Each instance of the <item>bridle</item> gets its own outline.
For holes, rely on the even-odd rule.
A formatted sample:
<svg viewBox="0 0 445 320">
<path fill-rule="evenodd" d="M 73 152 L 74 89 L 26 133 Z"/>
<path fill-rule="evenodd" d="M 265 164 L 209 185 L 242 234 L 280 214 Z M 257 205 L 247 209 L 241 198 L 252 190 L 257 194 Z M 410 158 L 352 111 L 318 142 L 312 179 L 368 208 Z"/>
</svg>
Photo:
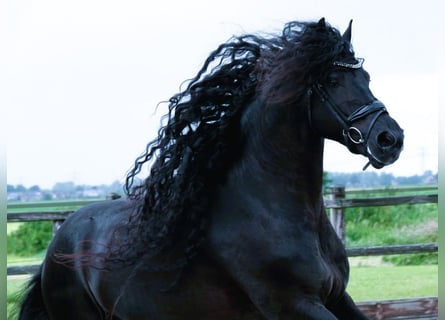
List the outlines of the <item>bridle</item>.
<svg viewBox="0 0 445 320">
<path fill-rule="evenodd" d="M 309 94 L 316 93 L 339 122 L 343 128 L 342 133 L 346 145 L 349 147 L 351 143 L 356 145 L 363 144 L 367 149 L 369 135 L 378 118 L 385 113 L 388 113 L 383 103 L 376 99 L 368 103 L 361 106 L 348 116 L 333 102 L 328 93 L 320 83 L 315 83 L 309 91 Z M 352 124 L 357 121 L 371 115 L 372 113 L 373 117 L 369 125 L 365 135 L 356 127 Z M 362 58 L 357 58 L 357 63 L 352 64 L 350 63 L 335 61 L 332 65 L 352 69 L 357 69 L 361 68 L 364 61 Z M 311 107 L 309 102 L 308 108 L 309 123 L 312 125 Z M 370 162 L 362 169 L 364 170 L 369 166 Z"/>
</svg>

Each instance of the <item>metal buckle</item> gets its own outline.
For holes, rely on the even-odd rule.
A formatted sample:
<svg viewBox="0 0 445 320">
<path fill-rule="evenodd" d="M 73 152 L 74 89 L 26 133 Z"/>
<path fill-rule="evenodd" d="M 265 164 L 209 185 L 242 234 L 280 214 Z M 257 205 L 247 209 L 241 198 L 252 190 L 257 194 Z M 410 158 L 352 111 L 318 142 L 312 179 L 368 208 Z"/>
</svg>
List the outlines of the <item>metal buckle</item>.
<svg viewBox="0 0 445 320">
<path fill-rule="evenodd" d="M 358 128 L 354 127 L 349 127 L 347 132 L 346 133 L 344 129 L 343 131 L 343 135 L 348 137 L 354 144 L 361 144 L 365 142 L 365 141 L 361 132 Z M 357 137 L 353 137 L 353 135 L 358 135 L 358 140 Z"/>
</svg>

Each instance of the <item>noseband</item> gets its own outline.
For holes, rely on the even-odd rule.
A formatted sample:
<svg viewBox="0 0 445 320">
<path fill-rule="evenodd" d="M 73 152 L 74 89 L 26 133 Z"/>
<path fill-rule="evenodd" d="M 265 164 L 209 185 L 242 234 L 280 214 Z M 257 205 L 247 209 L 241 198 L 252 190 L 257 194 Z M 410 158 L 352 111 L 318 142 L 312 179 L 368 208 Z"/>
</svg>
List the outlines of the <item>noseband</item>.
<svg viewBox="0 0 445 320">
<path fill-rule="evenodd" d="M 367 142 L 371 131 L 377 120 L 382 114 L 387 113 L 387 111 L 383 103 L 376 99 L 367 104 L 361 106 L 347 117 L 342 110 L 332 100 L 327 92 L 320 83 L 315 83 L 309 91 L 310 93 L 315 92 L 320 97 L 321 101 L 325 104 L 341 125 L 343 129 L 342 134 L 346 144 L 349 148 L 351 142 L 356 145 L 362 144 L 367 148 Z M 374 115 L 369 125 L 365 136 L 353 123 L 372 114 Z M 363 59 L 358 59 L 357 63 L 353 64 L 342 62 L 333 62 L 334 66 L 337 66 L 352 69 L 358 69 L 362 67 Z M 309 109 L 309 121 L 312 125 L 311 113 Z M 362 169 L 365 170 L 370 163 L 369 163 Z"/>
<path fill-rule="evenodd" d="M 318 94 L 322 102 L 326 104 L 326 105 L 339 122 L 343 128 L 343 134 L 346 143 L 351 142 L 355 144 L 366 144 L 370 133 L 379 116 L 387 112 L 383 103 L 378 100 L 374 100 L 367 104 L 361 106 L 351 114 L 349 116 L 345 116 L 341 110 L 330 98 L 328 94 L 321 84 L 315 84 L 313 87 L 314 92 Z M 368 116 L 371 114 L 375 114 L 368 128 L 365 137 L 357 127 L 353 126 L 353 123 Z"/>
</svg>

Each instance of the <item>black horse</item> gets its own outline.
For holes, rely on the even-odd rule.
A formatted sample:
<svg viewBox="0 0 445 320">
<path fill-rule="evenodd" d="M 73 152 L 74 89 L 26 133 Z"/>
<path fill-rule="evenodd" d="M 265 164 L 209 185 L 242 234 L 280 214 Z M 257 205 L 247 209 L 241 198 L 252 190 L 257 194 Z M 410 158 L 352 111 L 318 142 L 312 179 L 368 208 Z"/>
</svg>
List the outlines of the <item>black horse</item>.
<svg viewBox="0 0 445 320">
<path fill-rule="evenodd" d="M 352 152 L 366 156 L 373 167 L 380 168 L 397 160 L 403 145 L 403 131 L 369 90 L 369 74 L 362 68 L 363 60 L 355 57 L 351 44 L 351 23 L 343 35 L 323 20 L 316 22 L 289 22 L 280 35 L 243 35 L 220 45 L 207 59 L 199 72 L 182 91 L 171 98 L 165 124 L 129 173 L 126 182 L 127 198 L 102 202 L 84 207 L 69 217 L 60 228 L 49 247 L 40 271 L 31 281 L 21 306 L 19 319 L 58 319 L 62 320 L 117 319 L 175 320 L 180 319 L 238 320 L 273 319 L 366 319 L 346 292 L 349 270 L 345 249 L 326 216 L 322 197 L 323 151 L 324 138 L 337 140 Z M 136 184 L 137 176 L 146 165 L 150 165 L 150 176 Z"/>
</svg>

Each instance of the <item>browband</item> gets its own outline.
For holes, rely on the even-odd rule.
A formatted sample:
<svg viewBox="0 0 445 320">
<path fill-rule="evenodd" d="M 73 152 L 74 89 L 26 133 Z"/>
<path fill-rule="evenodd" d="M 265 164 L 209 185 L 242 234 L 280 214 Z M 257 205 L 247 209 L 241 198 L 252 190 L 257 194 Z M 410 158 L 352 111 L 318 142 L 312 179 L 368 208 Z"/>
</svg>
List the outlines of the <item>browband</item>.
<svg viewBox="0 0 445 320">
<path fill-rule="evenodd" d="M 351 63 L 349 63 L 338 61 L 334 61 L 333 64 L 335 66 L 343 67 L 353 69 L 358 69 L 362 67 L 364 60 L 363 58 L 356 58 L 357 62 L 355 64 Z"/>
</svg>

